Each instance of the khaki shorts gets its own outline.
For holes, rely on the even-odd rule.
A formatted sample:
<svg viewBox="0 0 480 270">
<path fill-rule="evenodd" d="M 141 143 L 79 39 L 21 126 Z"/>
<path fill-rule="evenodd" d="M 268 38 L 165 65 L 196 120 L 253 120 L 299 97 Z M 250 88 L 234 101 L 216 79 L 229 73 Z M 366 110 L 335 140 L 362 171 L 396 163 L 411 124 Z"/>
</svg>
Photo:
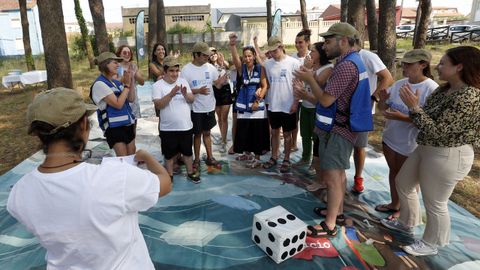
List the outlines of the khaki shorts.
<svg viewBox="0 0 480 270">
<path fill-rule="evenodd" d="M 318 135 L 319 141 L 319 150 L 320 168 L 324 170 L 344 170 L 350 168 L 350 157 L 352 153 L 353 149 L 353 144 L 349 141 L 340 135 L 332 132 L 328 133 L 323 133 Z"/>
</svg>

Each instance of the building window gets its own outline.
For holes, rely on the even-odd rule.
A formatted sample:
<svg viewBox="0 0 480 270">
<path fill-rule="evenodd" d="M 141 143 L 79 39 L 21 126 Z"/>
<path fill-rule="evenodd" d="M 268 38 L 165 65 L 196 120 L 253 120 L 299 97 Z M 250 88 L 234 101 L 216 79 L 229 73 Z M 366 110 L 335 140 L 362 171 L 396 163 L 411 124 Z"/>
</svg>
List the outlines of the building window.
<svg viewBox="0 0 480 270">
<path fill-rule="evenodd" d="M 133 17 L 128 19 L 130 24 L 135 24 L 136 22 L 136 17 Z M 144 23 L 149 23 L 149 19 L 146 15 L 144 18 Z"/>
<path fill-rule="evenodd" d="M 175 15 L 177 16 L 172 16 L 172 21 L 175 22 L 195 21 L 204 21 L 204 15 Z"/>
<path fill-rule="evenodd" d="M 12 18 L 11 21 L 11 27 L 14 28 L 21 28 L 21 22 L 20 18 Z"/>
</svg>

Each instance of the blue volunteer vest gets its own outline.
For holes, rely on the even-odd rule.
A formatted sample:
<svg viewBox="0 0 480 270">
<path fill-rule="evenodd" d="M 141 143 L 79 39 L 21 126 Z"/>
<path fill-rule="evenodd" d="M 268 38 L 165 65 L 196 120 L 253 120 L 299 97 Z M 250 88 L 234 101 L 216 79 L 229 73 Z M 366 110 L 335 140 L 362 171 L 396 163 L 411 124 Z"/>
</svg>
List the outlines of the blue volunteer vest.
<svg viewBox="0 0 480 270">
<path fill-rule="evenodd" d="M 256 100 L 255 94 L 260 85 L 261 75 L 261 64 L 256 64 L 253 69 L 251 77 L 249 77 L 248 71 L 246 66 L 244 63 L 242 66 L 242 84 L 238 92 L 235 105 L 238 112 L 252 112 L 252 106 Z M 264 110 L 265 106 L 262 100 L 259 105 L 257 110 Z"/>
<path fill-rule="evenodd" d="M 325 131 L 330 131 L 334 125 L 340 126 L 348 128 L 353 132 L 364 132 L 373 130 L 373 119 L 371 109 L 371 101 L 369 81 L 365 66 L 357 52 L 352 52 L 341 61 L 350 61 L 355 64 L 359 74 L 359 80 L 356 88 L 351 98 L 349 109 L 349 111 L 345 112 L 338 110 L 337 107 L 336 101 L 330 106 L 326 108 L 317 103 L 316 108 L 316 119 L 315 123 L 317 127 Z M 347 117 L 347 122 L 343 123 L 337 122 L 335 119 L 337 113 Z"/>
<path fill-rule="evenodd" d="M 97 109 L 97 116 L 100 128 L 104 131 L 109 127 L 113 128 L 117 127 L 130 125 L 135 119 L 128 101 L 127 99 L 121 109 L 117 109 L 108 105 L 108 103 L 105 110 Z M 123 89 L 123 85 L 117 80 L 113 80 L 113 83 L 102 75 L 101 75 L 95 80 L 94 84 L 98 81 L 105 83 L 113 92 L 117 97 L 122 93 Z M 90 97 L 93 101 L 92 94 L 93 83 L 90 89 Z"/>
</svg>

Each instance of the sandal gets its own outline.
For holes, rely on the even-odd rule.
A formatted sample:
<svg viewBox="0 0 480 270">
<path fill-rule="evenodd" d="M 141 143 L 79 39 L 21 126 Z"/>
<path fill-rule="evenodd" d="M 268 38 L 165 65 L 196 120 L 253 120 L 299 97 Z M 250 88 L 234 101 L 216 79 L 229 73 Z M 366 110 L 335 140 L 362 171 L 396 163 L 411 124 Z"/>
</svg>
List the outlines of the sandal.
<svg viewBox="0 0 480 270">
<path fill-rule="evenodd" d="M 283 160 L 283 161 L 280 167 L 280 172 L 282 173 L 286 173 L 290 172 L 291 168 L 291 164 L 289 160 Z"/>
<path fill-rule="evenodd" d="M 390 207 L 390 204 L 379 204 L 381 205 L 377 205 L 375 208 L 376 211 L 386 213 L 394 213 L 399 211 L 399 209 L 395 209 Z"/>
<path fill-rule="evenodd" d="M 319 225 L 321 226 L 321 229 L 318 229 L 311 225 L 307 226 L 307 229 L 311 232 L 309 233 L 311 234 L 307 233 L 307 236 L 314 238 L 331 237 L 333 237 L 337 235 L 337 229 L 336 225 L 333 229 L 329 229 L 327 225 L 323 220 Z"/>
<path fill-rule="evenodd" d="M 200 161 L 198 160 L 194 160 L 192 165 L 193 171 L 197 172 L 199 170 L 200 166 Z"/>
<path fill-rule="evenodd" d="M 327 212 L 327 208 L 321 207 L 315 207 L 313 210 L 315 214 L 316 214 L 321 217 L 326 217 L 326 213 L 323 213 L 323 211 Z M 336 224 L 340 226 L 344 225 L 345 223 L 345 215 L 343 214 L 338 214 L 336 218 Z"/>
<path fill-rule="evenodd" d="M 238 156 L 235 159 L 235 160 L 240 161 L 250 161 L 254 159 L 254 157 L 252 155 L 248 154 L 242 154 Z"/>
<path fill-rule="evenodd" d="M 212 166 L 217 168 L 221 168 L 221 165 L 215 158 L 211 157 L 213 158 L 208 158 L 205 160 L 205 164 L 208 166 Z"/>
<path fill-rule="evenodd" d="M 260 160 L 256 159 L 254 159 L 254 160 L 246 164 L 246 168 L 254 169 L 260 167 L 262 164 Z"/>
<path fill-rule="evenodd" d="M 265 169 L 269 169 L 277 165 L 277 160 L 272 158 L 270 158 L 267 162 L 263 163 L 262 167 Z"/>
</svg>

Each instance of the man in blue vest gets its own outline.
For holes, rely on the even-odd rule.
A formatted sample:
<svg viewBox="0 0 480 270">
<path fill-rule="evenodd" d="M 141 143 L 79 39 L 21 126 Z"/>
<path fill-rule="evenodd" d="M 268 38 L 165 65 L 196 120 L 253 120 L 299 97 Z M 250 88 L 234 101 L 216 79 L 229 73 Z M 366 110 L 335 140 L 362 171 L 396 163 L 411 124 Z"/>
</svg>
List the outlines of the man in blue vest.
<svg viewBox="0 0 480 270">
<path fill-rule="evenodd" d="M 349 159 L 351 155 L 356 136 L 351 130 L 348 114 L 352 97 L 355 91 L 369 91 L 369 86 L 365 68 L 354 46 L 358 33 L 354 27 L 347 23 L 336 23 L 330 27 L 327 32 L 320 34 L 325 40 L 323 48 L 330 59 L 338 58 L 332 74 L 327 83 L 326 87 L 322 89 L 315 80 L 311 72 L 303 67 L 300 71 L 294 73 L 297 78 L 306 82 L 312 87 L 312 91 L 318 101 L 317 106 L 315 133 L 319 136 L 319 154 L 321 173 L 327 187 L 328 208 L 315 208 L 314 213 L 327 218 L 317 226 L 309 226 L 309 234 L 314 237 L 333 236 L 337 234 L 336 224 L 343 223 L 345 219 L 343 213 L 343 204 L 345 191 L 346 177 L 345 170 L 350 167 Z M 301 87 L 301 82 L 296 81 L 295 87 Z"/>
</svg>

